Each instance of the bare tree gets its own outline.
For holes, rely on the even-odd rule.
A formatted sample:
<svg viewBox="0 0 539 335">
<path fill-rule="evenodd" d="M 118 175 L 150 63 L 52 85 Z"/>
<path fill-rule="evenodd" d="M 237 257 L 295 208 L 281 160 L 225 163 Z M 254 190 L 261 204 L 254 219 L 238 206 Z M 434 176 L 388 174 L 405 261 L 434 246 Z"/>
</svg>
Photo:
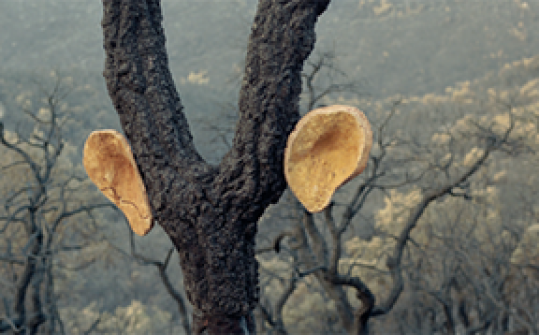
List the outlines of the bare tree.
<svg viewBox="0 0 539 335">
<path fill-rule="evenodd" d="M 330 0 L 277 2 L 266 0 L 260 1 L 253 25 L 246 58 L 245 73 L 239 100 L 240 117 L 232 148 L 218 166 L 211 166 L 197 153 L 168 67 L 160 4 L 158 0 L 104 1 L 104 46 L 107 56 L 104 74 L 110 96 L 119 115 L 123 129 L 132 146 L 134 155 L 146 187 L 155 219 L 163 228 L 179 252 L 187 295 L 194 307 L 193 328 L 196 334 L 206 329 L 209 333 L 246 333 L 255 329 L 251 313 L 258 300 L 258 273 L 254 247 L 257 221 L 268 205 L 277 201 L 286 187 L 282 168 L 283 152 L 288 134 L 299 117 L 298 104 L 301 87 L 301 72 L 303 63 L 312 50 L 315 42 L 314 25 L 328 5 Z"/>
<path fill-rule="evenodd" d="M 307 60 L 305 69 L 302 74 L 303 82 L 305 87 L 304 92 L 306 98 L 302 100 L 306 103 L 304 107 L 305 112 L 312 110 L 328 102 L 336 99 L 338 95 L 348 95 L 352 97 L 363 97 L 367 95 L 365 91 L 366 83 L 350 79 L 345 71 L 339 66 L 338 57 L 334 47 L 331 49 L 316 53 Z"/>
<path fill-rule="evenodd" d="M 369 320 L 380 317 L 394 321 L 382 329 L 386 331 L 456 333 L 460 330 L 470 334 L 490 329 L 500 333 L 519 327 L 530 333 L 536 332 L 537 290 L 533 287 L 538 283 L 523 271 L 534 271 L 534 261 L 528 257 L 523 265 L 518 266 L 511 260 L 527 226 L 501 222 L 498 226 L 479 217 L 488 217 L 483 193 L 492 185 L 496 171 L 493 167 L 503 159 L 509 162 L 534 152 L 527 142 L 535 133 L 523 132 L 527 127 L 526 113 L 516 109 L 517 103 L 495 99 L 491 102 L 460 106 L 460 110 L 437 110 L 436 105 L 428 106 L 429 113 L 443 119 L 439 130 L 432 124 L 416 133 L 406 126 L 406 119 L 415 122 L 413 112 L 399 110 L 403 102 L 397 99 L 388 111 L 378 110 L 371 118 L 375 135 L 375 143 L 367 170 L 354 187 L 350 187 L 318 216 L 304 210 L 295 200 L 289 206 L 294 215 L 289 216 L 291 229 L 280 233 L 269 247 L 259 248 L 260 252 L 281 251 L 290 264 L 290 272 L 270 273 L 269 277 L 281 282 L 281 291 L 271 292 L 272 298 L 263 300 L 260 314 L 273 333 L 287 333 L 283 323 L 283 307 L 307 278 L 314 277 L 325 297 L 333 302 L 340 323 L 332 332 L 344 331 L 354 334 L 368 333 Z M 373 207 L 385 197 L 391 204 L 385 229 L 373 226 L 369 234 L 359 239 L 356 229 L 368 229 L 368 222 L 379 220 L 373 216 Z M 472 114 L 464 108 L 478 108 L 479 112 Z M 402 198 L 406 205 L 399 207 L 397 198 Z M 530 220 L 530 215 L 519 215 L 519 219 Z M 494 320 L 501 320 L 502 325 L 494 327 Z M 525 297 L 518 294 L 518 290 L 526 292 Z M 392 191 L 403 192 L 392 197 Z M 419 229 L 419 236 L 411 237 Z M 350 252 L 350 245 L 358 251 Z"/>
<path fill-rule="evenodd" d="M 108 203 L 99 203 L 92 199 L 89 183 L 85 183 L 86 178 L 82 172 L 72 167 L 64 153 L 67 144 L 62 136 L 62 127 L 69 118 L 66 111 L 61 110 L 60 105 L 69 92 L 69 85 L 64 85 L 61 76 L 57 76 L 52 89 L 38 85 L 39 98 L 35 100 L 45 102 L 38 105 L 21 107 L 21 114 L 25 113 L 34 127 L 30 133 L 22 131 L 10 131 L 4 128 L 4 123 L 0 121 L 0 149 L 2 160 L 0 164 L 1 206 L 0 213 L 0 297 L 2 301 L 0 308 L 0 332 L 9 331 L 16 334 L 64 333 L 64 327 L 58 311 L 59 293 L 56 283 L 59 269 L 80 269 L 94 262 L 94 257 L 79 257 L 78 261 L 70 260 L 67 254 L 81 255 L 85 248 L 96 242 L 95 234 L 97 225 L 92 214 L 93 210 L 112 206 Z"/>
</svg>

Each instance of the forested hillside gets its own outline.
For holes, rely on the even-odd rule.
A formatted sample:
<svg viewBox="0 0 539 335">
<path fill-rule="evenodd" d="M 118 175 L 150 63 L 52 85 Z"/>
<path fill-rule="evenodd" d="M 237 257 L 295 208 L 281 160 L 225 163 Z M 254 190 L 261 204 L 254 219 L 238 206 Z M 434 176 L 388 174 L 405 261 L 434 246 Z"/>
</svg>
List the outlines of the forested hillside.
<svg viewBox="0 0 539 335">
<path fill-rule="evenodd" d="M 315 249 L 323 244 L 327 250 L 339 249 L 337 272 L 361 280 L 375 297 L 379 314 L 371 317 L 371 333 L 441 333 L 539 331 L 539 209 L 536 204 L 539 97 L 539 1 L 438 1 L 349 0 L 332 3 L 317 27 L 319 42 L 304 73 L 308 74 L 323 55 L 331 55 L 331 66 L 313 81 L 317 93 L 334 84 L 350 83 L 322 97 L 315 105 L 350 104 L 364 111 L 373 125 L 375 143 L 366 173 L 339 190 L 328 212 L 307 216 L 289 192 L 263 215 L 258 233 L 262 300 L 256 315 L 259 333 L 345 333 L 346 314 L 362 309 L 354 286 L 338 286 L 322 275 L 328 268 Z M 121 213 L 106 205 L 107 201 L 87 179 L 81 164 L 82 146 L 91 130 L 121 127 L 104 86 L 100 2 L 24 2 L 9 0 L 0 2 L 0 30 L 9 34 L 0 34 L 0 121 L 4 126 L 0 156 L 0 298 L 9 303 L 0 306 L 0 323 L 9 319 L 18 288 L 15 284 L 29 261 L 27 246 L 41 234 L 49 240 L 41 253 L 44 306 L 54 325 L 47 329 L 57 333 L 183 333 L 187 327 L 183 317 L 191 311 L 183 292 L 177 254 L 170 254 L 171 243 L 159 227 L 144 238 L 132 235 Z M 198 149 L 210 163 L 218 163 L 234 130 L 238 82 L 254 1 L 163 1 L 170 63 Z M 22 214 L 28 203 L 38 208 L 35 221 Z M 304 113 L 312 101 L 306 88 L 301 103 Z M 37 170 L 12 146 L 19 148 L 41 167 Z M 33 173 L 50 169 L 49 179 L 37 180 Z M 57 222 L 59 216 L 82 208 L 81 213 Z M 398 263 L 394 263 L 400 236 L 404 241 Z M 433 194 L 414 222 L 412 214 Z M 344 227 L 337 239 L 332 233 L 332 226 Z M 176 298 L 163 278 L 170 278 Z"/>
</svg>

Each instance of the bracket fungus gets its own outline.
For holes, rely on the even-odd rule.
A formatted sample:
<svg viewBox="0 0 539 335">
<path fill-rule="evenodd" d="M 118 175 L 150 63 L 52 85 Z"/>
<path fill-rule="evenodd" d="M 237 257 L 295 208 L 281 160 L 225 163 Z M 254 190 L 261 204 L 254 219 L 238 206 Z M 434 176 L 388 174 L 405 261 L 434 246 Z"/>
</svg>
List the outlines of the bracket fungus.
<svg viewBox="0 0 539 335">
<path fill-rule="evenodd" d="M 372 142 L 372 133 L 370 125 L 364 114 L 355 107 L 340 105 L 334 105 L 313 110 L 306 114 L 298 123 L 288 139 L 287 146 L 285 150 L 284 169 L 286 180 L 292 191 L 308 211 L 313 213 L 322 211 L 330 202 L 331 197 L 338 188 L 363 172 L 367 164 Z"/>
<path fill-rule="evenodd" d="M 83 155 L 83 164 L 89 177 L 105 196 L 115 204 L 124 214 L 128 220 L 133 231 L 140 236 L 146 235 L 153 226 L 153 220 L 146 190 L 132 153 L 129 143 L 123 135 L 114 130 L 101 130 L 92 132 L 85 143 Z"/>
</svg>

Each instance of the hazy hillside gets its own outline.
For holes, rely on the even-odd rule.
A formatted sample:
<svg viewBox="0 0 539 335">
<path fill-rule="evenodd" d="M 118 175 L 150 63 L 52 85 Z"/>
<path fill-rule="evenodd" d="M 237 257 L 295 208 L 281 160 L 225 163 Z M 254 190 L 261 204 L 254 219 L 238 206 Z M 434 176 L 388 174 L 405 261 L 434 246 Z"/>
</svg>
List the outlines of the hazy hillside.
<svg viewBox="0 0 539 335">
<path fill-rule="evenodd" d="M 354 76 L 366 79 L 370 85 L 370 92 L 375 98 L 394 94 L 415 95 L 439 92 L 459 81 L 470 80 L 483 76 L 485 72 L 497 69 L 507 62 L 539 54 L 538 26 L 539 1 L 533 0 L 529 2 L 504 0 L 478 0 L 474 1 L 454 0 L 400 1 L 393 0 L 381 1 L 346 1 L 332 8 L 322 20 L 319 27 L 321 42 L 317 47 L 329 46 L 334 41 L 342 56 L 342 65 Z"/>
<path fill-rule="evenodd" d="M 478 1 L 448 0 L 340 0 L 332 3 L 317 27 L 319 41 L 317 48 L 321 50 L 335 46 L 341 58 L 341 64 L 351 77 L 368 80 L 368 92 L 377 98 L 398 93 L 409 95 L 438 92 L 458 81 L 473 79 L 508 62 L 539 53 L 538 22 L 539 1 L 482 0 Z M 102 12 L 101 1 L 67 1 L 61 0 L 39 1 L 1 0 L 0 6 L 0 50 L 0 71 L 11 69 L 27 70 L 75 67 L 82 70 L 100 72 L 103 64 L 102 39 L 100 23 Z M 207 85 L 227 90 L 226 80 L 236 64 L 241 62 L 249 28 L 249 22 L 255 9 L 256 1 L 240 0 L 185 1 L 163 0 L 164 18 L 171 66 L 177 79 L 188 78 L 189 74 L 205 73 Z"/>
</svg>

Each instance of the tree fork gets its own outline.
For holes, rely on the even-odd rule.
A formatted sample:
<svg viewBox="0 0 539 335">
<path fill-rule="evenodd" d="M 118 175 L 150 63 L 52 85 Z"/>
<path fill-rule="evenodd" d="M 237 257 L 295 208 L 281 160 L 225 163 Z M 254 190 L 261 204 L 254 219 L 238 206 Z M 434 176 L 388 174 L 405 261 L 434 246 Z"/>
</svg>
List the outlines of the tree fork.
<svg viewBox="0 0 539 335">
<path fill-rule="evenodd" d="M 103 0 L 104 14 L 102 22 L 106 60 L 104 74 L 108 91 L 130 144 L 149 197 L 153 217 L 164 229 L 179 253 L 187 296 L 195 308 L 194 329 L 215 334 L 227 330 L 243 333 L 246 328 L 254 330 L 251 313 L 259 299 L 258 272 L 254 249 L 257 221 L 269 204 L 277 202 L 286 186 L 283 171 L 283 154 L 288 135 L 299 118 L 299 96 L 301 92 L 301 73 L 304 62 L 313 49 L 315 41 L 314 27 L 318 16 L 324 12 L 331 0 L 292 0 L 288 1 L 260 0 L 252 28 L 245 65 L 245 72 L 239 98 L 240 119 L 235 134 L 233 146 L 218 166 L 210 166 L 196 151 L 180 99 L 169 69 L 159 0 Z"/>
</svg>

